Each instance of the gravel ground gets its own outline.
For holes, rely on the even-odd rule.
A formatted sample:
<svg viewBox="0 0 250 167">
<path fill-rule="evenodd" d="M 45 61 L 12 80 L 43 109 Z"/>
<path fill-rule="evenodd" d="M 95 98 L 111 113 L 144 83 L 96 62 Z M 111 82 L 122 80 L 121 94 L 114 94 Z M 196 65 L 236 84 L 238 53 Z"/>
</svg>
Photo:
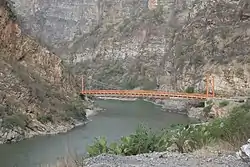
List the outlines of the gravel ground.
<svg viewBox="0 0 250 167">
<path fill-rule="evenodd" d="M 142 167 L 197 167 L 250 167 L 250 166 L 240 160 L 238 160 L 234 154 L 212 155 L 207 155 L 207 156 L 196 154 L 187 154 L 173 153 L 168 152 L 166 153 L 155 153 L 145 154 L 133 156 L 129 156 L 125 157 L 125 156 L 110 155 L 104 154 L 87 160 L 87 167 Z"/>
</svg>

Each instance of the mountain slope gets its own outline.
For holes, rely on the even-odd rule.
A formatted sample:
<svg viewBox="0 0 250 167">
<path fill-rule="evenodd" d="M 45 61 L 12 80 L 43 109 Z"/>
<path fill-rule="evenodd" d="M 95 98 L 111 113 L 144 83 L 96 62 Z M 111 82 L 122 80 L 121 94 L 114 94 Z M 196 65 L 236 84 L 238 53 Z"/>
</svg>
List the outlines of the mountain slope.
<svg viewBox="0 0 250 167">
<path fill-rule="evenodd" d="M 0 6 L 0 64 L 0 143 L 15 141 L 36 135 L 63 132 L 72 128 L 73 128 L 78 121 L 82 121 L 86 120 L 85 109 L 92 104 L 81 101 L 78 97 L 78 92 L 80 88 L 76 79 L 66 69 L 59 57 L 51 53 L 45 48 L 41 46 L 33 39 L 22 34 L 20 28 L 13 19 L 13 13 L 11 13 L 6 3 Z"/>
<path fill-rule="evenodd" d="M 17 0 L 13 0 L 15 4 L 15 9 L 22 19 L 22 25 L 26 31 L 50 46 L 52 50 L 59 53 L 76 74 L 82 74 L 108 84 L 112 87 L 120 87 L 128 89 L 139 87 L 146 89 L 154 89 L 158 83 L 161 89 L 172 91 L 182 91 L 189 86 L 195 87 L 196 91 L 204 91 L 205 87 L 204 81 L 206 73 L 212 73 L 215 77 L 215 88 L 217 94 L 238 95 L 247 95 L 250 89 L 249 42 L 249 2 L 245 0 L 208 0 L 204 1 L 194 0 L 185 1 L 175 0 L 158 1 L 158 7 L 154 10 L 149 9 L 145 1 L 105 0 L 91 1 L 66 1 L 59 5 L 59 1 L 55 0 L 49 4 L 45 0 L 38 3 L 25 4 Z M 33 19 L 38 16 L 42 18 L 39 22 Z M 67 23 L 64 27 L 60 26 L 63 22 Z M 97 87 L 93 83 L 89 83 L 93 87 Z M 63 13 L 57 13 L 60 9 Z M 40 34 L 47 34 L 46 37 Z"/>
</svg>

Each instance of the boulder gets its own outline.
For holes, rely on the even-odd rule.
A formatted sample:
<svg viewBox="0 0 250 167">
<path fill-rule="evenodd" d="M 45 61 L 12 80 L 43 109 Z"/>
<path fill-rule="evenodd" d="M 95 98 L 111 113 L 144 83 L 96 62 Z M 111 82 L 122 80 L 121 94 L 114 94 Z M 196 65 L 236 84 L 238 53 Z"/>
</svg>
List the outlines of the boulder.
<svg viewBox="0 0 250 167">
<path fill-rule="evenodd" d="M 245 162 L 247 162 L 250 166 L 250 139 L 248 139 L 248 143 L 241 146 L 240 150 L 237 152 L 236 153 L 237 157 Z"/>
</svg>

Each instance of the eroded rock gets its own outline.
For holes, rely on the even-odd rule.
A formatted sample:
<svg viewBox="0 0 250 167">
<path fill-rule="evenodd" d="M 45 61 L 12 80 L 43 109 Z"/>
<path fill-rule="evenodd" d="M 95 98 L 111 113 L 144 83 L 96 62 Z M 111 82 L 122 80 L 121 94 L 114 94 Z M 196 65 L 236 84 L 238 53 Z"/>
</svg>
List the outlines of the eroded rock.
<svg viewBox="0 0 250 167">
<path fill-rule="evenodd" d="M 236 153 L 237 157 L 245 162 L 249 163 L 250 166 L 250 140 L 249 138 L 247 144 L 242 145 L 239 151 L 237 152 Z"/>
</svg>

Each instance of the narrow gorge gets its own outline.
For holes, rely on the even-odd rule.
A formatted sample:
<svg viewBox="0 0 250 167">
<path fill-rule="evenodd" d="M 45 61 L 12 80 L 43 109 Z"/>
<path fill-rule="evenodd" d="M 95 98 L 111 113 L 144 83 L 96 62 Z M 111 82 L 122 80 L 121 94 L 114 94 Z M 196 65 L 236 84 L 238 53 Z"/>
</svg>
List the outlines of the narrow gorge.
<svg viewBox="0 0 250 167">
<path fill-rule="evenodd" d="M 88 83 L 89 88 L 103 88 L 103 86 L 97 85 L 92 81 L 96 80 L 108 84 L 110 88 L 134 89 L 133 88 L 153 89 L 158 87 L 162 90 L 183 92 L 187 87 L 194 87 L 196 91 L 201 92 L 205 90 L 205 79 L 207 72 L 215 77 L 215 89 L 218 95 L 229 96 L 247 95 L 250 89 L 249 48 L 249 20 L 250 10 L 247 0 L 223 0 L 217 1 L 207 0 L 203 1 L 191 0 L 186 1 L 178 0 L 157 0 L 157 7 L 150 7 L 151 0 L 111 0 L 89 0 L 79 1 L 55 0 L 51 1 L 47 0 L 33 1 L 13 0 L 14 9 L 20 19 L 21 25 L 24 32 L 33 36 L 64 60 L 73 73 L 79 75 L 84 75 Z"/>
<path fill-rule="evenodd" d="M 9 167 L 32 167 L 56 163 L 57 158 L 75 154 L 81 157 L 81 162 L 86 161 L 87 166 L 94 167 L 100 165 L 123 166 L 126 160 L 132 166 L 155 166 L 173 165 L 177 167 L 207 165 L 218 167 L 229 164 L 238 167 L 245 167 L 246 163 L 238 160 L 235 156 L 235 150 L 249 139 L 250 99 L 250 0 L 0 0 L 0 166 Z M 83 87 L 88 90 L 97 89 L 97 91 L 104 89 L 133 90 L 155 90 L 159 92 L 182 93 L 197 93 L 197 96 L 207 93 L 206 100 L 188 99 L 157 99 L 150 97 L 128 101 L 110 100 L 101 100 L 79 94 Z M 209 74 L 214 77 L 215 98 L 208 99 L 208 95 L 214 90 L 206 90 L 206 78 Z M 208 152 L 210 144 L 216 145 L 211 148 L 217 150 L 209 155 L 198 152 L 204 149 Z M 140 123 L 149 124 L 149 130 L 142 128 L 133 133 Z M 97 114 L 99 107 L 106 110 Z M 74 156 L 72 167 L 77 167 Z M 197 125 L 191 117 L 199 120 Z M 88 159 L 82 158 L 88 153 Z"/>
<path fill-rule="evenodd" d="M 78 93 L 81 89 L 78 80 L 67 69 L 60 58 L 43 47 L 34 39 L 24 34 L 18 23 L 6 0 L 0 7 L 0 143 L 13 142 L 38 135 L 53 134 L 64 132 L 86 121 L 85 110 L 88 108 L 93 110 L 93 105 L 89 102 L 81 100 Z"/>
</svg>

